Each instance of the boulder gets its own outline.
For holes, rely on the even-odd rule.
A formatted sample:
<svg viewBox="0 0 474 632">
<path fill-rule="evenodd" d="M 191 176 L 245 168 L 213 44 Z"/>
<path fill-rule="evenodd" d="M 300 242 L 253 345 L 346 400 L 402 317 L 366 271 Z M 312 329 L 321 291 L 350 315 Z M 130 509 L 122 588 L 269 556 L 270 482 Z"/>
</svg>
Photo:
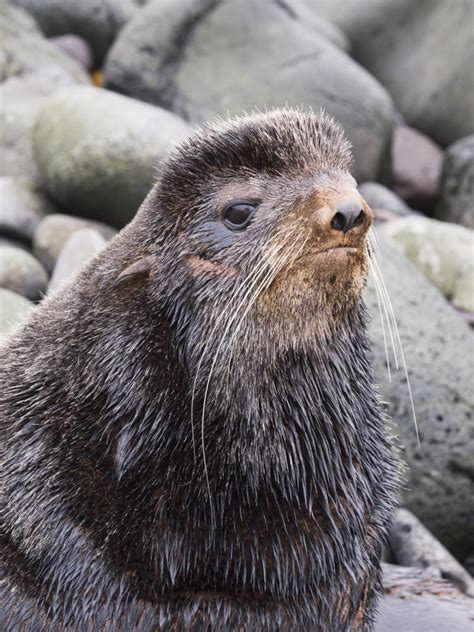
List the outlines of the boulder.
<svg viewBox="0 0 474 632">
<path fill-rule="evenodd" d="M 383 564 L 383 577 L 384 595 L 379 604 L 378 612 L 375 619 L 374 632 L 445 632 L 449 631 L 462 632 L 472 632 L 472 599 L 461 593 L 447 581 L 436 576 L 428 570 Z"/>
<path fill-rule="evenodd" d="M 45 292 L 48 280 L 48 276 L 46 271 L 42 265 L 30 254 L 22 249 L 6 246 L 0 246 L 0 287 L 8 289 L 29 299 L 34 300 L 39 299 Z"/>
<path fill-rule="evenodd" d="M 115 235 L 116 230 L 109 226 L 98 222 L 88 221 L 77 217 L 60 214 L 52 214 L 45 218 L 40 224 L 34 234 L 33 247 L 35 256 L 38 258 L 49 272 L 53 271 L 57 260 L 65 244 L 75 232 L 88 228 L 93 230 L 98 233 L 106 240 L 110 239 Z"/>
<path fill-rule="evenodd" d="M 106 241 L 102 235 L 96 231 L 89 228 L 85 228 L 73 233 L 66 242 L 61 251 L 57 261 L 51 278 L 48 287 L 49 292 L 56 290 L 66 280 L 73 276 L 100 251 L 106 245 Z"/>
<path fill-rule="evenodd" d="M 35 231 L 38 225 L 47 214 L 54 212 L 54 207 L 38 188 L 33 180 L 25 178 L 0 177 L 0 235 L 12 237 L 30 244 Z"/>
<path fill-rule="evenodd" d="M 88 83 L 89 79 L 77 62 L 42 37 L 30 16 L 24 11 L 0 4 L 0 37 L 2 44 L 0 55 L 0 100 L 2 104 L 0 111 L 0 175 L 39 177 L 31 146 L 31 135 L 37 113 L 46 99 L 58 88 L 79 83 Z"/>
<path fill-rule="evenodd" d="M 154 181 L 154 167 L 159 159 L 163 158 L 177 141 L 182 140 L 188 133 L 188 127 L 179 117 L 162 109 L 98 88 L 81 86 L 62 91 L 48 101 L 39 114 L 34 133 L 35 154 L 45 188 L 51 196 L 64 208 L 74 209 L 75 213 L 121 227 L 132 218 Z"/>
<path fill-rule="evenodd" d="M 440 577 L 446 578 L 469 596 L 474 598 L 474 580 L 464 568 L 411 512 L 405 509 L 399 509 L 395 511 L 389 535 L 389 543 L 390 549 L 397 563 L 403 566 L 425 569 L 429 568 Z"/>
<path fill-rule="evenodd" d="M 389 189 L 383 185 L 375 182 L 365 182 L 359 186 L 359 191 L 375 214 L 375 219 L 381 221 L 411 214 L 411 210 L 404 201 Z"/>
<path fill-rule="evenodd" d="M 454 306 L 465 311 L 474 311 L 474 231 L 458 225 L 441 222 L 420 216 L 400 219 L 389 223 L 380 228 L 381 232 L 393 240 L 400 249 L 447 298 L 452 301 Z"/>
<path fill-rule="evenodd" d="M 8 289 L 0 288 L 0 341 L 13 330 L 16 325 L 25 319 L 34 308 L 34 304 L 22 296 Z"/>
<path fill-rule="evenodd" d="M 291 8 L 296 4 L 289 2 L 262 2 L 255 0 L 216 3 L 212 0 L 185 0 L 178 2 L 157 0 L 148 4 L 124 27 L 110 51 L 104 69 L 105 86 L 122 93 L 169 108 L 193 123 L 199 123 L 219 115 L 225 117 L 254 109 L 288 105 L 317 109 L 323 107 L 343 125 L 355 149 L 354 174 L 360 180 L 374 180 L 388 152 L 394 120 L 394 110 L 390 96 L 368 73 L 336 46 Z"/>
<path fill-rule="evenodd" d="M 425 211 L 432 211 L 437 201 L 440 190 L 440 179 L 443 160 L 443 153 L 440 147 L 424 134 L 408 126 L 399 125 L 395 129 L 393 137 L 391 157 L 391 174 L 388 181 L 390 186 L 410 207 Z"/>
<path fill-rule="evenodd" d="M 461 224 L 474 230 L 474 134 L 453 143 L 446 151 L 442 171 L 440 200 L 435 210 L 435 216 L 440 219 Z"/>
<path fill-rule="evenodd" d="M 137 9 L 137 3 L 131 0 L 10 0 L 11 3 L 26 10 L 33 16 L 44 33 L 48 36 L 54 36 L 66 34 L 74 34 L 82 37 L 88 41 L 93 50 L 96 65 L 100 65 L 109 47 L 124 24 L 134 13 Z"/>
<path fill-rule="evenodd" d="M 474 52 L 474 5 L 471 0 L 448 1 L 444 0 L 357 0 L 306 0 L 318 14 L 330 20 L 345 31 L 351 41 L 353 56 L 386 87 L 409 124 L 424 132 L 443 146 L 474 132 L 474 74 L 472 70 L 472 60 Z"/>
<path fill-rule="evenodd" d="M 373 278 L 367 289 L 365 296 L 372 317 L 370 331 L 374 346 L 375 374 L 402 445 L 402 457 L 407 464 L 406 483 L 402 491 L 404 506 L 415 513 L 427 528 L 460 560 L 471 552 L 470 540 L 474 531 L 474 497 L 472 493 L 474 474 L 472 458 L 474 451 L 474 390 L 471 385 L 474 368 L 474 337 L 472 331 L 439 292 L 409 260 L 380 235 L 379 265 L 383 273 L 395 314 L 410 380 L 419 434 L 418 443 L 405 373 L 403 369 L 395 370 L 389 335 L 385 324 L 392 370 L 390 380 L 388 375 L 384 339 Z"/>
</svg>

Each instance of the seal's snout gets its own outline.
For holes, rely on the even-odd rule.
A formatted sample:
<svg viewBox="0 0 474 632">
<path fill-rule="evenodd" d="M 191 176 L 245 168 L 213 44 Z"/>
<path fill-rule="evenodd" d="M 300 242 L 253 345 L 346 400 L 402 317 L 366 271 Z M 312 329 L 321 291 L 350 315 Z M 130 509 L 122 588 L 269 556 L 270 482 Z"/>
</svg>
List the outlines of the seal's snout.
<svg viewBox="0 0 474 632">
<path fill-rule="evenodd" d="M 365 213 L 363 209 L 361 209 L 360 205 L 352 201 L 344 202 L 339 205 L 331 221 L 331 227 L 335 230 L 343 232 L 344 234 L 351 230 L 351 229 L 364 223 L 365 219 Z"/>
</svg>

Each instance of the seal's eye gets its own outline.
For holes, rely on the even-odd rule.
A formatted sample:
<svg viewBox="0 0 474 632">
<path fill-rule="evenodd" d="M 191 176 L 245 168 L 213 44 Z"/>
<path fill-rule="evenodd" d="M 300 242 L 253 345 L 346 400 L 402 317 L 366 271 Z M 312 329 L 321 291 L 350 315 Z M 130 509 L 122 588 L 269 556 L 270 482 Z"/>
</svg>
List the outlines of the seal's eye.
<svg viewBox="0 0 474 632">
<path fill-rule="evenodd" d="M 233 204 L 225 208 L 223 215 L 224 222 L 227 227 L 233 230 L 239 230 L 245 228 L 250 221 L 256 209 L 256 205 L 250 203 L 242 202 Z"/>
</svg>

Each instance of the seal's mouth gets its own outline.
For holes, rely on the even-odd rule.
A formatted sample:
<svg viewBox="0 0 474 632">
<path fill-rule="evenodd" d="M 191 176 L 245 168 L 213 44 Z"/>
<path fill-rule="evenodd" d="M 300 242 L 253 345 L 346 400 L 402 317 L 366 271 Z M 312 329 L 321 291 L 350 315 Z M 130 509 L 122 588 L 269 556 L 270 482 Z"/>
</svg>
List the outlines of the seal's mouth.
<svg viewBox="0 0 474 632">
<path fill-rule="evenodd" d="M 339 252 L 343 251 L 347 253 L 353 253 L 355 254 L 360 252 L 361 248 L 359 247 L 343 245 L 339 245 L 320 250 L 314 253 L 314 255 L 318 255 L 330 253 L 335 251 Z"/>
</svg>

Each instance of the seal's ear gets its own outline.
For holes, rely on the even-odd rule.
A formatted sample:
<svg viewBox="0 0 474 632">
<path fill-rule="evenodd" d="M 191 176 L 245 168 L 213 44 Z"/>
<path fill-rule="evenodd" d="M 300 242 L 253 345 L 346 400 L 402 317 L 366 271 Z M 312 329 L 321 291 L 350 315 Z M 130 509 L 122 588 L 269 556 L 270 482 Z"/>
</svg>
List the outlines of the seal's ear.
<svg viewBox="0 0 474 632">
<path fill-rule="evenodd" d="M 113 288 L 118 288 L 135 279 L 140 278 L 149 277 L 150 275 L 152 264 L 152 256 L 145 256 L 132 264 L 125 269 L 120 274 L 115 280 L 113 284 Z"/>
</svg>

